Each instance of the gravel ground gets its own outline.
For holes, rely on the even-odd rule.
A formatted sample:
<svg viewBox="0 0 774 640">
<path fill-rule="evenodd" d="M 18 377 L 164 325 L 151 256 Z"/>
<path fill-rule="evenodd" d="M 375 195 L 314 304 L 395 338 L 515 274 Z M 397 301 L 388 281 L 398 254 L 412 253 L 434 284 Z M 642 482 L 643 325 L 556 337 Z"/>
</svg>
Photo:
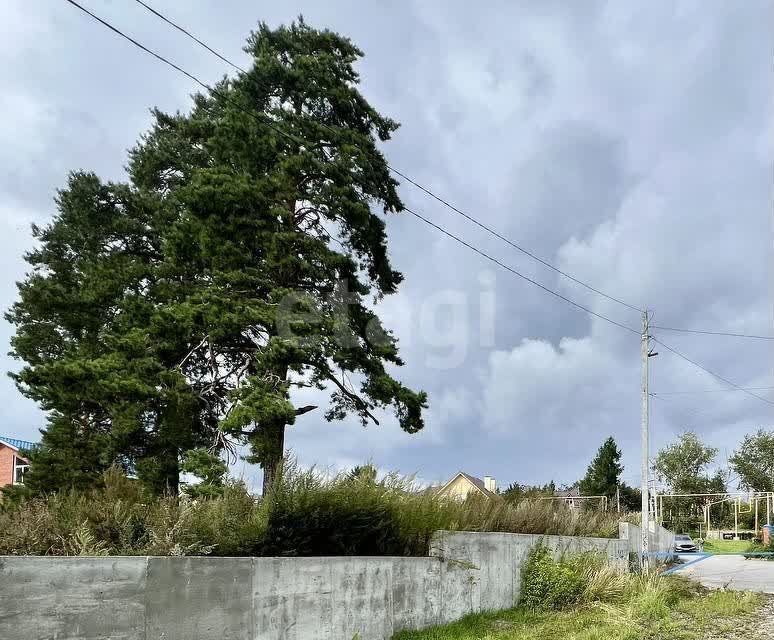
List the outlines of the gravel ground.
<svg viewBox="0 0 774 640">
<path fill-rule="evenodd" d="M 754 623 L 755 626 L 753 630 L 758 634 L 760 640 L 774 640 L 774 597 L 771 597 L 762 611 L 759 615 Z"/>
<path fill-rule="evenodd" d="M 706 636 L 705 640 L 774 640 L 774 597 L 765 596 L 767 600 L 763 608 L 757 613 L 734 626 L 734 630 L 723 633 L 712 633 Z"/>
</svg>

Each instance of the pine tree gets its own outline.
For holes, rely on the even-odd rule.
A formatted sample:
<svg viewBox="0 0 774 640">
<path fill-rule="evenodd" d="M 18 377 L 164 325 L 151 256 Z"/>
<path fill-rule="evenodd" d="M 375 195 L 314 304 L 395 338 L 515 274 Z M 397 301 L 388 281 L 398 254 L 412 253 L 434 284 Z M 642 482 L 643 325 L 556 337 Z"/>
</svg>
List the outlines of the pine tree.
<svg viewBox="0 0 774 640">
<path fill-rule="evenodd" d="M 606 496 L 613 499 L 620 484 L 620 477 L 624 467 L 620 463 L 622 455 L 614 439 L 610 437 L 603 444 L 589 466 L 585 476 L 578 485 L 582 495 Z"/>
<path fill-rule="evenodd" d="M 106 468 L 116 463 L 133 471 L 155 492 L 177 492 L 181 452 L 213 441 L 213 429 L 206 430 L 197 407 L 199 400 L 180 372 L 171 367 L 187 349 L 187 338 L 151 321 L 164 305 L 164 290 L 157 285 L 163 275 L 162 230 L 168 215 L 153 194 L 142 193 L 130 185 L 103 184 L 94 174 L 72 173 L 67 187 L 57 194 L 58 213 L 46 228 L 32 227 L 40 245 L 25 257 L 34 269 L 19 286 L 20 299 L 5 316 L 18 327 L 12 342 L 13 354 L 27 363 L 18 374 L 12 374 L 22 392 L 51 413 L 40 449 L 33 456 L 29 483 L 41 490 L 80 485 L 97 479 Z"/>
<path fill-rule="evenodd" d="M 389 262 L 384 222 L 376 211 L 397 213 L 403 208 L 379 145 L 399 126 L 376 112 L 359 92 L 354 63 L 363 54 L 349 40 L 331 32 L 314 30 L 301 21 L 273 30 L 262 24 L 245 47 L 254 59 L 250 72 L 220 82 L 212 93 L 195 96 L 191 113 L 170 115 L 154 110 L 155 125 L 130 153 L 129 185 L 105 185 L 91 174 L 75 174 L 59 198 L 59 214 L 48 228 L 36 231 L 42 247 L 27 257 L 34 270 L 20 286 L 20 300 L 7 316 L 17 327 L 13 352 L 27 363 L 15 379 L 24 393 L 106 443 L 100 460 L 124 461 L 156 492 L 177 490 L 181 461 L 188 451 L 204 446 L 215 450 L 244 443 L 251 447 L 250 460 L 262 464 L 266 491 L 276 476 L 283 456 L 285 428 L 317 406 L 294 406 L 290 392 L 298 386 L 332 390 L 325 418 L 333 420 L 356 414 L 363 423 L 378 423 L 378 411 L 391 408 L 403 430 L 412 433 L 422 429 L 426 395 L 407 388 L 390 375 L 386 367 L 402 364 L 395 339 L 366 302 L 395 292 L 403 277 Z M 54 438 L 46 432 L 44 450 Z"/>
<path fill-rule="evenodd" d="M 113 464 L 117 462 L 111 454 L 112 448 L 107 434 L 95 430 L 85 429 L 83 424 L 62 415 L 55 414 L 50 416 L 47 428 L 44 432 L 43 446 L 29 452 L 28 456 L 32 463 L 24 479 L 25 488 L 34 493 L 48 493 L 64 488 L 71 488 L 85 490 L 99 483 L 103 473 Z"/>
</svg>

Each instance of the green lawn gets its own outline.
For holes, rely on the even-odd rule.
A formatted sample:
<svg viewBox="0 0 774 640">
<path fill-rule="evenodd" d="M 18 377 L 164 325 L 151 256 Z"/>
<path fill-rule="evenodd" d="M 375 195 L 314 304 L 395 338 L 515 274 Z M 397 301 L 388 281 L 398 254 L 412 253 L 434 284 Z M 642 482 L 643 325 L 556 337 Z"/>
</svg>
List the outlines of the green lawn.
<svg viewBox="0 0 774 640">
<path fill-rule="evenodd" d="M 692 596 L 688 594 L 674 601 L 667 601 L 659 591 L 646 591 L 628 602 L 619 604 L 598 604 L 568 611 L 539 613 L 516 609 L 502 612 L 472 615 L 450 625 L 417 632 L 403 632 L 396 635 L 392 640 L 702 640 L 711 629 L 714 638 L 720 638 L 749 623 L 751 617 L 763 603 L 762 598 L 756 595 L 727 592 L 718 592 Z"/>
<path fill-rule="evenodd" d="M 731 540 L 707 540 L 704 544 L 704 552 L 712 554 L 724 554 L 743 553 L 747 551 L 751 548 L 752 542 L 748 540 L 747 541 L 741 540 L 737 541 Z"/>
</svg>

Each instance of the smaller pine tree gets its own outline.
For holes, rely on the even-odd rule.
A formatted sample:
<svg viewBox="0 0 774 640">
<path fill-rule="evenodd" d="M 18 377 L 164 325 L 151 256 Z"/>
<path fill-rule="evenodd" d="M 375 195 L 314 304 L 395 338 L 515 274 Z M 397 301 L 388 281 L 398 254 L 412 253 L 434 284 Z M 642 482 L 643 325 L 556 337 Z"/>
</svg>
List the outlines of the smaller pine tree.
<svg viewBox="0 0 774 640">
<path fill-rule="evenodd" d="M 44 493 L 71 488 L 85 490 L 100 484 L 103 473 L 113 465 L 121 463 L 111 452 L 112 448 L 109 435 L 86 428 L 78 420 L 55 412 L 49 419 L 40 447 L 27 453 L 31 461 L 31 468 L 25 475 L 25 487 L 33 493 Z"/>
<path fill-rule="evenodd" d="M 582 495 L 595 495 L 613 497 L 620 484 L 620 477 L 624 468 L 620 463 L 622 455 L 614 439 L 610 437 L 600 447 L 596 456 L 588 467 L 585 477 L 580 481 L 579 486 Z"/>
</svg>

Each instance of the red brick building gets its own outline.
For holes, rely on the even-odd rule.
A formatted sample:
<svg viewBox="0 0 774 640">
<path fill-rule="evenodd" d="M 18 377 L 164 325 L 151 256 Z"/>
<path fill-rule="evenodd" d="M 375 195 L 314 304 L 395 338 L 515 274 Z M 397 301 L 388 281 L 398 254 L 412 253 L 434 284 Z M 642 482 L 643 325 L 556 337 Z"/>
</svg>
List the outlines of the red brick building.
<svg viewBox="0 0 774 640">
<path fill-rule="evenodd" d="M 6 437 L 0 435 L 0 490 L 4 486 L 16 484 L 23 484 L 24 474 L 29 466 L 29 461 L 21 455 L 21 451 L 33 449 L 37 446 L 34 443 Z"/>
</svg>

